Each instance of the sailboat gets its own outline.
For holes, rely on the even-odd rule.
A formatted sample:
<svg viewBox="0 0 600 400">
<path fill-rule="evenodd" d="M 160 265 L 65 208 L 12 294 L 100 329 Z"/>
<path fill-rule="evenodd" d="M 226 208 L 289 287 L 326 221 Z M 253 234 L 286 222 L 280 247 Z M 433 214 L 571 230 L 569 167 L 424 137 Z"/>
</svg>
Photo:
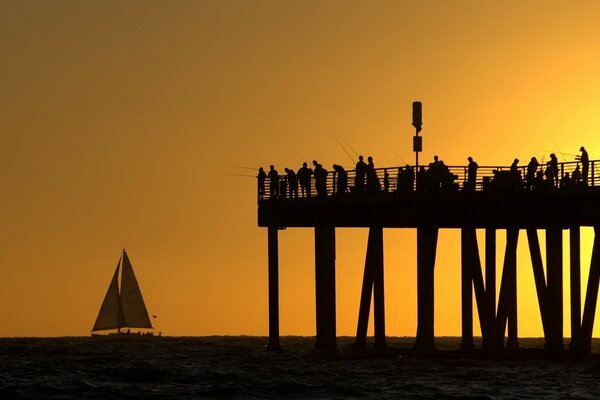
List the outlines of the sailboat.
<svg viewBox="0 0 600 400">
<path fill-rule="evenodd" d="M 150 320 L 149 315 L 129 258 L 125 250 L 123 251 L 101 306 L 92 331 L 92 336 L 107 336 L 106 333 L 102 334 L 101 331 L 110 331 L 108 335 L 117 335 L 138 336 L 130 333 L 132 328 L 138 328 L 138 333 L 141 329 L 152 330 L 153 326 Z M 153 336 L 153 331 L 146 331 L 147 333 L 139 336 L 144 337 Z M 120 289 L 118 284 L 120 269 L 121 271 L 121 284 Z"/>
</svg>

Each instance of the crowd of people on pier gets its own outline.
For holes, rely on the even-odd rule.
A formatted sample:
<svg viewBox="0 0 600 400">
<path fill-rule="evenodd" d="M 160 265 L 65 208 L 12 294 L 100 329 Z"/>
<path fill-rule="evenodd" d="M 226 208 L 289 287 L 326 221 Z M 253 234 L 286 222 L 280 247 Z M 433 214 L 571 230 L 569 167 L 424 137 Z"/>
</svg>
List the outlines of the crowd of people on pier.
<svg viewBox="0 0 600 400">
<path fill-rule="evenodd" d="M 390 182 L 391 178 L 387 168 L 383 169 L 383 175 L 379 174 L 375 167 L 373 157 L 369 156 L 366 163 L 360 154 L 354 170 L 354 179 L 349 186 L 348 173 L 341 165 L 333 164 L 331 172 L 316 160 L 312 160 L 312 169 L 306 162 L 296 171 L 290 168 L 284 168 L 285 174 L 281 176 L 272 164 L 267 173 L 261 166 L 258 173 L 258 195 L 261 200 L 267 198 L 267 182 L 268 184 L 268 199 L 286 198 L 313 197 L 313 179 L 316 197 L 324 197 L 329 194 L 338 195 L 354 193 L 430 191 L 475 191 L 478 186 L 482 190 L 490 190 L 496 188 L 502 190 L 532 190 L 567 189 L 588 185 L 590 160 L 587 152 L 582 145 L 580 149 L 581 154 L 575 157 L 577 162 L 576 167 L 571 173 L 559 167 L 558 159 L 554 153 L 550 154 L 550 159 L 544 166 L 533 156 L 525 168 L 518 165 L 520 160 L 515 158 L 508 170 L 494 169 L 492 175 L 484 176 L 478 181 L 479 164 L 469 155 L 462 188 L 458 182 L 459 177 L 436 155 L 428 166 L 419 166 L 418 171 L 410 165 L 398 168 L 395 182 Z M 332 177 L 329 188 L 327 178 L 331 173 Z"/>
</svg>

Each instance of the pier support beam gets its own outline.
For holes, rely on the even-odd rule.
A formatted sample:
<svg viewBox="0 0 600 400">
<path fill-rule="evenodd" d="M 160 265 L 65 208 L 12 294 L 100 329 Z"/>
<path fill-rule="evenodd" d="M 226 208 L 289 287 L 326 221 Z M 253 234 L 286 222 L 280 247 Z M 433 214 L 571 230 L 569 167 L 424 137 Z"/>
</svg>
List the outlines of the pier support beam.
<svg viewBox="0 0 600 400">
<path fill-rule="evenodd" d="M 512 228 L 507 230 L 506 250 L 505 251 L 504 260 L 496 320 L 496 348 L 501 349 L 504 345 L 504 336 L 508 324 L 508 339 L 505 347 L 512 348 L 518 347 L 517 307 L 517 250 L 519 230 Z"/>
<path fill-rule="evenodd" d="M 485 335 L 485 310 L 485 291 L 478 246 L 476 232 L 475 228 L 461 228 L 461 258 L 462 262 L 461 275 L 462 318 L 462 334 L 461 349 L 468 352 L 474 348 L 473 337 L 473 304 L 472 300 L 474 287 L 481 332 Z"/>
<path fill-rule="evenodd" d="M 547 344 L 550 350 L 564 350 L 563 335 L 563 300 L 562 255 L 562 230 L 559 228 L 548 228 L 546 232 L 547 279 L 548 304 L 552 314 L 552 333 Z"/>
<path fill-rule="evenodd" d="M 541 317 L 545 340 L 545 347 L 549 347 L 553 323 L 552 322 L 553 317 L 549 308 L 546 283 L 546 279 L 544 273 L 543 263 L 542 259 L 537 230 L 533 228 L 527 228 L 527 234 L 528 242 L 531 256 L 532 266 Z"/>
<path fill-rule="evenodd" d="M 485 231 L 485 325 L 485 332 L 483 335 L 483 346 L 484 350 L 492 350 L 494 347 L 494 337 L 496 317 L 496 230 L 493 228 L 486 228 Z"/>
<path fill-rule="evenodd" d="M 369 234 L 361 297 L 356 339 L 354 346 L 355 349 L 362 349 L 366 348 L 366 338 L 367 334 L 372 293 L 374 292 L 374 323 L 375 347 L 379 349 L 386 347 L 385 328 L 384 284 L 383 251 L 383 229 L 380 227 L 370 227 Z"/>
<path fill-rule="evenodd" d="M 431 352 L 435 349 L 434 340 L 434 273 L 438 233 L 438 227 L 418 227 L 417 232 L 417 331 L 415 347 L 416 351 L 423 353 Z"/>
<path fill-rule="evenodd" d="M 315 229 L 315 270 L 316 292 L 316 341 L 315 348 L 318 350 L 336 351 L 336 304 L 335 281 L 335 228 L 332 226 L 317 226 Z"/>
<path fill-rule="evenodd" d="M 476 230 L 464 228 L 461 231 L 461 303 L 462 325 L 462 331 L 461 350 L 466 351 L 470 351 L 474 349 L 473 334 L 473 291 L 472 287 L 473 273 L 473 255 L 475 251 L 478 251 L 477 247 L 476 236 L 473 243 L 473 236 Z"/>
<path fill-rule="evenodd" d="M 569 347 L 569 350 L 573 352 L 578 352 L 580 348 L 581 311 L 581 281 L 580 258 L 580 226 L 574 226 L 570 228 L 570 301 L 571 325 L 571 339 Z"/>
<path fill-rule="evenodd" d="M 279 291 L 278 278 L 278 232 L 277 227 L 272 227 L 268 227 L 268 279 L 269 323 L 269 341 L 267 347 L 270 350 L 280 350 L 279 333 L 279 300 L 278 295 Z"/>
<path fill-rule="evenodd" d="M 594 227 L 595 235 L 590 268 L 587 286 L 580 334 L 581 344 L 581 350 L 584 352 L 589 353 L 591 349 L 591 339 L 593 328 L 596 309 L 599 285 L 600 285 L 600 239 L 599 235 L 600 231 L 600 227 Z"/>
</svg>

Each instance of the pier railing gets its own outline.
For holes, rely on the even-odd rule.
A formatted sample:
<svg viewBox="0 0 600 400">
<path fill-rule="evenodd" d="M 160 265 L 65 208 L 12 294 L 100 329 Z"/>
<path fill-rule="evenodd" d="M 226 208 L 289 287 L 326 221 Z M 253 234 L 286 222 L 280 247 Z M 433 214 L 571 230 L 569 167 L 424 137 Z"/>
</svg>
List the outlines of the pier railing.
<svg viewBox="0 0 600 400">
<path fill-rule="evenodd" d="M 584 180 L 582 163 L 578 161 L 558 163 L 558 175 L 550 177 L 545 173 L 548 165 L 541 165 L 536 169 L 533 180 L 527 178 L 527 165 L 518 166 L 515 172 L 511 172 L 511 166 L 479 166 L 474 185 L 468 183 L 468 166 L 437 166 L 433 169 L 428 166 L 419 166 L 418 170 L 413 166 L 374 168 L 374 175 L 365 174 L 362 178 L 357 178 L 356 170 L 345 171 L 347 184 L 340 185 L 340 179 L 345 179 L 339 172 L 329 169 L 325 181 L 324 190 L 317 191 L 317 180 L 311 174 L 309 187 L 303 192 L 299 182 L 297 195 L 293 192 L 287 174 L 279 175 L 277 179 L 266 178 L 264 183 L 258 182 L 258 200 L 336 196 L 379 192 L 398 193 L 421 192 L 479 191 L 496 190 L 511 191 L 532 190 L 566 190 L 589 186 L 600 186 L 600 160 L 590 160 L 586 179 Z M 577 169 L 580 178 L 573 179 L 573 175 Z"/>
</svg>

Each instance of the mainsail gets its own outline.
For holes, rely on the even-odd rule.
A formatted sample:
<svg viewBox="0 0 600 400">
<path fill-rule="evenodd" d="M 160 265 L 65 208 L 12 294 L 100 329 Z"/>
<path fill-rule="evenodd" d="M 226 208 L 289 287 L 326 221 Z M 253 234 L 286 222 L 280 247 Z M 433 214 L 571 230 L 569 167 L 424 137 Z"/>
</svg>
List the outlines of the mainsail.
<svg viewBox="0 0 600 400">
<path fill-rule="evenodd" d="M 138 284 L 133 269 L 126 252 L 124 250 L 116 269 L 102 304 L 92 331 L 116 329 L 129 327 L 136 328 L 153 328 Z M 118 281 L 118 276 L 121 268 L 121 289 L 119 292 Z"/>
<path fill-rule="evenodd" d="M 130 262 L 126 252 L 124 250 L 123 257 L 121 283 L 121 304 L 127 327 L 146 328 L 152 329 L 152 325 L 138 284 Z"/>
</svg>

